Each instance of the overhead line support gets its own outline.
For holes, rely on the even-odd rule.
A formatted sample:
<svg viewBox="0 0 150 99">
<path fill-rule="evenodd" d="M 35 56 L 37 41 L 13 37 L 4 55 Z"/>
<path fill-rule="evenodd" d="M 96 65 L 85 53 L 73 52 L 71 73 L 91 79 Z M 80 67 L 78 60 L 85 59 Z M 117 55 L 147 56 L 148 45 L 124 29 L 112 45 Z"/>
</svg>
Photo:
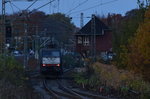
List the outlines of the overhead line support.
<svg viewBox="0 0 150 99">
<path fill-rule="evenodd" d="M 0 53 L 2 54 L 5 50 L 5 26 L 6 28 L 5 24 L 6 26 L 5 22 L 6 18 L 5 17 L 5 8 L 6 0 L 2 0 L 2 13 L 1 20 L 2 24 L 1 29 L 1 46 L 0 44 L 1 48 Z"/>
</svg>

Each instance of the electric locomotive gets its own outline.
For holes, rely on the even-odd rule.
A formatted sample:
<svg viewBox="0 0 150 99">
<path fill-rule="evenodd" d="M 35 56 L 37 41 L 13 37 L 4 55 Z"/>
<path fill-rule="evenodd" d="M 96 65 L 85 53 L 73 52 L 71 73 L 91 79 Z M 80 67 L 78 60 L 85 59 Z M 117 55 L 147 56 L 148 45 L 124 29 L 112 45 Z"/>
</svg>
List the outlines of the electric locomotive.
<svg viewBox="0 0 150 99">
<path fill-rule="evenodd" d="M 41 73 L 46 74 L 62 74 L 63 70 L 62 68 L 61 55 L 61 51 L 57 49 L 41 49 L 40 52 L 40 67 Z"/>
</svg>

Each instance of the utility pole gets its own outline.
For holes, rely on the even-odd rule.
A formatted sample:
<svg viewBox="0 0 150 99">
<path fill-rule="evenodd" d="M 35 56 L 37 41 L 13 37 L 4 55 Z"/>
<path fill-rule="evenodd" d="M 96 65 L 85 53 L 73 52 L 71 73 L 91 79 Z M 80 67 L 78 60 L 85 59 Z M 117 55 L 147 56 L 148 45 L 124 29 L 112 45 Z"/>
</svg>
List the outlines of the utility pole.
<svg viewBox="0 0 150 99">
<path fill-rule="evenodd" d="M 92 31 L 91 36 L 91 45 L 92 43 L 91 48 L 91 52 L 94 59 L 94 63 L 96 60 L 96 27 L 95 20 L 95 16 L 96 15 L 92 14 L 91 27 L 91 33 Z"/>
<path fill-rule="evenodd" d="M 82 28 L 84 24 L 83 19 L 83 13 L 81 13 L 80 25 L 81 29 Z"/>
<path fill-rule="evenodd" d="M 38 30 L 38 26 L 36 26 L 36 30 L 35 43 L 35 58 L 38 59 L 39 59 L 38 48 L 39 50 L 39 39 Z"/>
<path fill-rule="evenodd" d="M 1 38 L 1 43 L 0 47 L 1 45 L 1 51 L 0 49 L 1 53 L 0 51 L 1 55 L 4 51 L 5 53 L 5 26 L 6 28 L 5 23 L 5 19 L 6 21 L 5 16 L 5 5 L 6 1 L 4 0 L 2 0 L 2 15 L 1 20 L 2 22 L 1 31 L 2 29 L 1 34 L 2 32 L 1 36 L 0 40 Z"/>
<path fill-rule="evenodd" d="M 24 29 L 25 27 L 24 34 L 24 68 L 27 68 L 28 62 L 28 48 L 27 45 L 28 47 L 27 38 L 28 40 L 27 35 L 27 25 L 24 20 Z"/>
</svg>

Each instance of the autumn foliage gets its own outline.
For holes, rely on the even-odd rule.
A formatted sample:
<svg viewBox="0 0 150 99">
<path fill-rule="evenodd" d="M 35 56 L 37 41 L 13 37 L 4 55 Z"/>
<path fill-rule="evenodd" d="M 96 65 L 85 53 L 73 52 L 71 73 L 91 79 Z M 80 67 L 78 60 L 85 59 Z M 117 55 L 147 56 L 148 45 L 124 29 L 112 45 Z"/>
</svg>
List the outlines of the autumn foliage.
<svg viewBox="0 0 150 99">
<path fill-rule="evenodd" d="M 127 61 L 128 68 L 136 72 L 136 73 L 138 72 L 142 74 L 145 79 L 150 81 L 150 75 L 149 77 L 150 73 L 150 8 L 146 11 L 145 15 L 144 22 L 140 24 L 140 25 L 134 38 L 129 42 L 131 42 L 129 46 L 128 51 L 129 51 L 127 55 L 126 53 Z"/>
</svg>

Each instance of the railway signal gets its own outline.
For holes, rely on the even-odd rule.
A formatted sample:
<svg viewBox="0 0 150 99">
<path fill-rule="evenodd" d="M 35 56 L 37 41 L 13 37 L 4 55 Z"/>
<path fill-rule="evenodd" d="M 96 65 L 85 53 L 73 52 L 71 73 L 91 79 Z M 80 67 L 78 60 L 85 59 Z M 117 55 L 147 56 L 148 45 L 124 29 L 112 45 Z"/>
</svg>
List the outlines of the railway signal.
<svg viewBox="0 0 150 99">
<path fill-rule="evenodd" d="M 5 36 L 6 40 L 6 44 L 10 44 L 11 42 L 12 32 L 12 28 L 10 23 L 9 20 L 6 20 L 5 33 L 6 31 Z"/>
</svg>

